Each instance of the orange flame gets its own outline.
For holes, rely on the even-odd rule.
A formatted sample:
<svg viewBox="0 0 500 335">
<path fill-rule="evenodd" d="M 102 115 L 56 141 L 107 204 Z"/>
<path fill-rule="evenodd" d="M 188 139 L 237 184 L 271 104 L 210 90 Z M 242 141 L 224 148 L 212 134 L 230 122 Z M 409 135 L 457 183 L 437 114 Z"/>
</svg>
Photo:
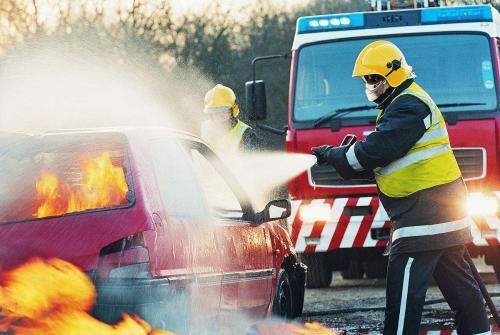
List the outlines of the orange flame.
<svg viewBox="0 0 500 335">
<path fill-rule="evenodd" d="M 37 180 L 36 185 L 37 198 L 40 203 L 34 217 L 38 218 L 58 215 L 90 209 L 111 207 L 118 206 L 125 204 L 126 200 L 125 196 L 128 191 L 128 187 L 123 168 L 114 166 L 109 153 L 105 152 L 96 157 L 84 156 L 80 163 L 80 168 L 82 175 L 82 183 L 77 186 L 72 186 L 66 182 L 62 182 L 55 172 L 43 171 L 41 175 Z"/>
<path fill-rule="evenodd" d="M 38 258 L 33 258 L 25 264 L 2 275 L 0 290 L 0 332 L 11 332 L 16 335 L 33 335 L 37 334 L 56 335 L 119 335 L 123 334 L 132 335 L 174 335 L 167 331 L 152 329 L 150 325 L 138 317 L 124 314 L 121 322 L 115 325 L 109 325 L 95 319 L 88 313 L 95 302 L 96 292 L 91 280 L 77 268 L 70 263 L 57 259 L 52 259 L 45 261 Z"/>
</svg>

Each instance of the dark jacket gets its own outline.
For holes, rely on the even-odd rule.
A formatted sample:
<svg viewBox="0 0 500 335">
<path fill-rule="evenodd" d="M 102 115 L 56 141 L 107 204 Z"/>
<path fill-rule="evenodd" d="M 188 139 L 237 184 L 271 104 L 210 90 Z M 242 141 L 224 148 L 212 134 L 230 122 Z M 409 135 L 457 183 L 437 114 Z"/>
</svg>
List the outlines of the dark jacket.
<svg viewBox="0 0 500 335">
<path fill-rule="evenodd" d="M 245 152 L 254 151 L 259 149 L 259 139 L 256 133 L 253 128 L 249 128 L 244 132 L 242 140 L 240 143 L 240 147 L 244 153 Z"/>
<path fill-rule="evenodd" d="M 424 120 L 431 112 L 426 104 L 412 95 L 403 95 L 394 100 L 399 94 L 411 85 L 414 79 L 409 79 L 398 87 L 387 92 L 376 101 L 382 114 L 376 123 L 376 131 L 370 134 L 361 142 L 356 142 L 353 150 L 357 160 L 364 170 L 356 171 L 350 164 L 346 156 L 349 147 L 341 147 L 330 150 L 328 161 L 333 164 L 340 175 L 346 179 L 360 179 L 373 178 L 373 168 L 383 167 L 400 158 L 405 156 L 426 131 Z M 423 190 L 402 198 L 392 198 L 378 191 L 381 202 L 393 222 L 392 231 L 402 228 L 413 227 L 402 231 L 421 231 L 423 235 L 404 237 L 394 239 L 391 233 L 392 246 L 391 253 L 412 252 L 445 248 L 466 243 L 472 240 L 470 228 L 464 228 L 454 232 L 426 235 L 426 229 L 431 232 L 433 225 L 458 221 L 467 217 L 464 207 L 466 191 L 464 181 L 460 178 L 452 182 Z M 414 228 L 418 226 L 422 229 Z"/>
</svg>

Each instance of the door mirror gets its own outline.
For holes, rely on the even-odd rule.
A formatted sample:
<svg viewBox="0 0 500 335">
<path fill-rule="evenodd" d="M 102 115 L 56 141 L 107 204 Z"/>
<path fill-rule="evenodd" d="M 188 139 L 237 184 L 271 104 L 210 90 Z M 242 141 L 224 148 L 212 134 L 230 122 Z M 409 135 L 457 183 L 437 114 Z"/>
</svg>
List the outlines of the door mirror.
<svg viewBox="0 0 500 335">
<path fill-rule="evenodd" d="M 266 119 L 267 117 L 266 92 L 264 80 L 256 80 L 255 82 L 251 81 L 245 83 L 246 110 L 248 111 L 249 115 L 249 119 L 253 121 L 258 121 Z"/>
<path fill-rule="evenodd" d="M 283 219 L 288 218 L 291 214 L 291 204 L 289 200 L 284 199 L 282 200 L 274 200 L 268 203 L 263 211 L 255 214 L 255 223 L 263 223 L 275 220 Z"/>
</svg>

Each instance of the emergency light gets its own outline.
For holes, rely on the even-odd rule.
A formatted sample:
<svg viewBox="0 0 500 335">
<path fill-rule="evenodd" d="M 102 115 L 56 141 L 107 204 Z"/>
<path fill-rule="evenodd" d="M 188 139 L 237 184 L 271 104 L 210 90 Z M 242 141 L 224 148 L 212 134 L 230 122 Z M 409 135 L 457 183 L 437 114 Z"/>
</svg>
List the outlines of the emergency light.
<svg viewBox="0 0 500 335">
<path fill-rule="evenodd" d="M 438 7 L 409 10 L 403 10 L 380 12 L 325 15 L 319 16 L 303 17 L 298 19 L 297 28 L 297 34 L 331 31 L 342 30 L 380 28 L 402 26 L 455 23 L 468 22 L 493 22 L 493 13 L 491 5 L 479 5 L 477 6 L 447 7 Z"/>
<path fill-rule="evenodd" d="M 298 27 L 298 33 L 305 33 L 347 29 L 364 28 L 364 13 L 354 13 L 356 14 L 336 15 L 328 15 L 313 17 L 309 17 L 299 18 L 297 23 Z"/>
<path fill-rule="evenodd" d="M 471 6 L 467 7 L 451 7 L 447 8 L 445 7 L 422 10 L 421 13 L 421 23 L 424 24 L 453 23 L 464 22 L 482 22 L 486 21 L 491 22 L 493 21 L 492 11 L 490 6 Z"/>
</svg>

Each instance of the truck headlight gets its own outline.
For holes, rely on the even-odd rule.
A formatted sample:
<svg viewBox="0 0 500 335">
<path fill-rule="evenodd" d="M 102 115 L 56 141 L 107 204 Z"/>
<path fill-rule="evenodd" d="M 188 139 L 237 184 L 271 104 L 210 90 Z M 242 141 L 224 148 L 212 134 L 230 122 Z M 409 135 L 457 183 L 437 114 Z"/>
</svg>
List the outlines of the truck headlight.
<svg viewBox="0 0 500 335">
<path fill-rule="evenodd" d="M 326 221 L 328 220 L 330 216 L 331 208 L 329 204 L 310 204 L 306 205 L 302 205 L 300 208 L 300 217 L 303 222 Z"/>
<path fill-rule="evenodd" d="M 467 211 L 469 215 L 474 216 L 488 216 L 495 215 L 498 210 L 498 201 L 496 197 L 479 192 L 474 193 L 470 193 L 467 200 Z"/>
</svg>

